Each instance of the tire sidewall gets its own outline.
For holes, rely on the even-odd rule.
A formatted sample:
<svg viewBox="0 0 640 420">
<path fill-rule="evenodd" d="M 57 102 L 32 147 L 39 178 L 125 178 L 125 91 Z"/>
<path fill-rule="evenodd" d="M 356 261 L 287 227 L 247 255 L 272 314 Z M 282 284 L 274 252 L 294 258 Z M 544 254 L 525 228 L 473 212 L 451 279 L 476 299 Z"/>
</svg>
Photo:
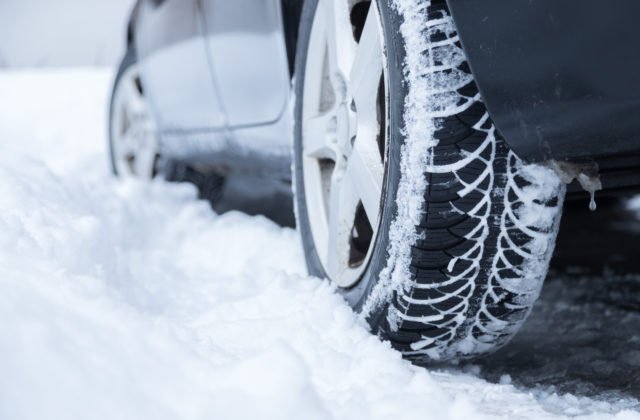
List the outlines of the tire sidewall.
<svg viewBox="0 0 640 420">
<path fill-rule="evenodd" d="M 390 227 L 397 215 L 397 206 L 396 201 L 401 172 L 400 167 L 402 147 L 405 141 L 403 133 L 404 123 L 404 103 L 408 90 L 403 73 L 404 53 L 404 44 L 399 33 L 400 19 L 396 11 L 385 1 L 374 1 L 373 5 L 377 4 L 382 24 L 386 52 L 388 87 L 388 134 L 387 166 L 383 188 L 383 201 L 379 231 L 373 244 L 374 249 L 367 267 L 358 283 L 350 288 L 336 288 L 339 292 L 357 312 L 361 310 L 387 263 L 388 256 Z M 294 163 L 293 168 L 297 221 L 302 240 L 308 270 L 311 275 L 325 279 L 328 277 L 321 263 L 314 243 L 307 211 L 302 166 L 302 106 L 308 48 L 313 19 L 319 0 L 309 0 L 305 2 L 302 15 L 296 60 L 295 109 L 294 114 Z M 386 310 L 386 305 L 368 316 L 369 322 L 375 327 Z"/>
</svg>

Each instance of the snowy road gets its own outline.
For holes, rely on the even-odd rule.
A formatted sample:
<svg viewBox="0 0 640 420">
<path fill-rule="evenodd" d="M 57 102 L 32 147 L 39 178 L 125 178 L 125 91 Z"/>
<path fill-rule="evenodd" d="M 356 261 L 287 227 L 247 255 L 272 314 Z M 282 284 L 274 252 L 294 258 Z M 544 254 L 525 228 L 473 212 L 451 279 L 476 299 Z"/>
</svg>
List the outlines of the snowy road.
<svg viewBox="0 0 640 420">
<path fill-rule="evenodd" d="M 155 182 L 150 185 L 117 181 L 108 174 L 105 147 L 105 107 L 111 72 L 99 70 L 0 73 L 0 419 L 219 419 L 246 418 L 317 419 L 403 418 L 442 419 L 583 417 L 588 418 L 640 418 L 637 379 L 622 380 L 629 366 L 638 373 L 640 334 L 631 338 L 619 332 L 602 335 L 616 350 L 611 356 L 599 335 L 609 321 L 628 332 L 640 324 L 640 315 L 599 301 L 580 304 L 582 295 L 570 283 L 552 279 L 528 328 L 504 353 L 466 366 L 426 370 L 405 363 L 395 351 L 371 336 L 328 284 L 305 275 L 302 253 L 294 230 L 281 228 L 264 218 L 232 212 L 216 216 L 205 202 L 197 201 L 194 187 Z M 619 381 L 600 388 L 593 378 L 618 377 Z M 589 312 L 599 313 L 594 324 L 582 322 Z M 547 340 L 541 332 L 556 331 Z"/>
</svg>

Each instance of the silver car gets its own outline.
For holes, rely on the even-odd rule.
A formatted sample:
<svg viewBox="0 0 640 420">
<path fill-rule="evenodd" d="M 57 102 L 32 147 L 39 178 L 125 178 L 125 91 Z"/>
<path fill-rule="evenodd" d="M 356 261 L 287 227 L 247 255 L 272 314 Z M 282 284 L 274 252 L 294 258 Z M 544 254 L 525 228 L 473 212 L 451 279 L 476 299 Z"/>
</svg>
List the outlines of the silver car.
<svg viewBox="0 0 640 420">
<path fill-rule="evenodd" d="M 111 101 L 110 147 L 114 173 L 124 177 L 166 177 L 178 166 L 225 181 L 235 174 L 253 174 L 259 191 L 262 181 L 279 184 L 292 195 L 309 273 L 332 282 L 347 302 L 369 322 L 373 333 L 388 341 L 414 362 L 429 362 L 476 356 L 506 344 L 527 317 L 540 292 L 554 246 L 567 183 L 576 178 L 592 195 L 597 189 L 638 186 L 638 175 L 599 178 L 598 164 L 606 161 L 611 169 L 622 164 L 618 157 L 640 149 L 632 123 L 619 123 L 636 105 L 640 84 L 632 77 L 623 89 L 585 61 L 594 60 L 588 49 L 571 48 L 579 39 L 573 31 L 552 31 L 548 17 L 579 20 L 580 36 L 603 36 L 598 2 L 581 2 L 581 13 L 574 17 L 565 3 L 552 0 L 516 3 L 508 11 L 500 1 L 418 0 L 139 0 L 132 13 L 127 34 L 127 52 L 120 66 Z M 640 32 L 627 16 L 637 16 L 638 3 L 623 2 L 608 9 L 631 38 Z M 629 47 L 614 33 L 621 45 L 603 49 L 599 60 L 640 62 L 636 46 Z M 560 112 L 572 121 L 576 136 L 567 134 L 565 121 L 552 117 Z M 602 140 L 612 134 L 617 142 Z"/>
</svg>

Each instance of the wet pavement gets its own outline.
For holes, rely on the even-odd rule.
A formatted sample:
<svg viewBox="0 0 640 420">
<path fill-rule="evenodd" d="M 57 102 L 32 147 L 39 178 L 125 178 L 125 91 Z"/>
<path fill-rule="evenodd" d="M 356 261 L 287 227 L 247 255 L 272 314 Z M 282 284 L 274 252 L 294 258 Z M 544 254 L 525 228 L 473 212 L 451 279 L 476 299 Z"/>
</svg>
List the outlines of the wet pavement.
<svg viewBox="0 0 640 420">
<path fill-rule="evenodd" d="M 596 213 L 588 212 L 586 199 L 567 203 L 552 267 L 540 298 L 530 318 L 512 342 L 496 353 L 471 363 L 480 370 L 480 375 L 491 381 L 509 380 L 517 386 L 612 400 L 623 398 L 640 399 L 640 218 L 626 208 L 624 200 L 602 200 Z"/>
</svg>

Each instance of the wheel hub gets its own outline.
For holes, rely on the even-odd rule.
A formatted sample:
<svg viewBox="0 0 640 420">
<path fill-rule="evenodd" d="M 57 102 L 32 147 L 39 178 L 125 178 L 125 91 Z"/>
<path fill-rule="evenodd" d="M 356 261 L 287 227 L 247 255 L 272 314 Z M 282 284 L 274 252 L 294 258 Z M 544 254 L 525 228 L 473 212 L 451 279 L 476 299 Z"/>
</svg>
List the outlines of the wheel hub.
<svg viewBox="0 0 640 420">
<path fill-rule="evenodd" d="M 350 157 L 353 144 L 357 135 L 357 117 L 356 112 L 352 111 L 344 102 L 338 108 L 336 112 L 337 114 L 337 145 L 339 153 L 337 153 L 339 159 L 341 157 L 346 160 Z"/>
</svg>

